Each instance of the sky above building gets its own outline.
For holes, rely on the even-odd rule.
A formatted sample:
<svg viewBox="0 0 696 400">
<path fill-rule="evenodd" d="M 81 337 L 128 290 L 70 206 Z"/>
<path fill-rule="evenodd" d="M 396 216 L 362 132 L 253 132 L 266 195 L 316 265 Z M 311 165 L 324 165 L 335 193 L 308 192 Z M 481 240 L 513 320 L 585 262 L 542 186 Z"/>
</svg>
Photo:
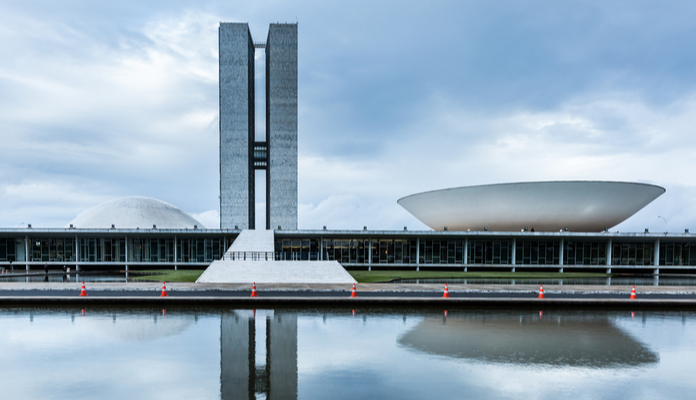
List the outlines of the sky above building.
<svg viewBox="0 0 696 400">
<path fill-rule="evenodd" d="M 339 229 L 427 229 L 395 201 L 412 193 L 449 187 L 521 181 L 568 180 L 636 181 L 664 186 L 668 192 L 614 230 L 629 231 L 696 230 L 696 51 L 692 42 L 696 32 L 696 2 L 588 1 L 570 3 L 551 1 L 373 1 L 237 2 L 125 1 L 113 2 L 4 0 L 0 10 L 0 226 L 63 227 L 80 212 L 107 200 L 125 196 L 150 196 L 175 205 L 197 217 L 207 227 L 219 226 L 218 52 L 218 22 L 249 22 L 255 42 L 265 42 L 270 22 L 299 22 L 299 227 Z M 263 50 L 257 50 L 257 132 L 264 133 Z M 259 226 L 263 226 L 265 203 L 257 204 Z"/>
</svg>

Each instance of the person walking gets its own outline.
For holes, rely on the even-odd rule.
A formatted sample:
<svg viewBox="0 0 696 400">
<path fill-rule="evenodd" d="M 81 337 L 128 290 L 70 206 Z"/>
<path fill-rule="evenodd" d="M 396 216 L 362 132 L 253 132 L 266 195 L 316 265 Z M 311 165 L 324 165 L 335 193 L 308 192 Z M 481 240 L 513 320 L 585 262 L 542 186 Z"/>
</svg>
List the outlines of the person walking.
<svg viewBox="0 0 696 400">
<path fill-rule="evenodd" d="M 44 266 L 44 270 L 45 274 L 48 274 L 48 266 L 47 262 Z"/>
</svg>

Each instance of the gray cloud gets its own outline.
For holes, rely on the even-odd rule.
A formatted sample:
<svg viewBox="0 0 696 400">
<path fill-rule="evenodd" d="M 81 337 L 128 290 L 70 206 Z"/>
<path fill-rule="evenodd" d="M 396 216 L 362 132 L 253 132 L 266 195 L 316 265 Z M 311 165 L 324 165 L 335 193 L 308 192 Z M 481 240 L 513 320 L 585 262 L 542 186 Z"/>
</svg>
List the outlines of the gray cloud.
<svg viewBox="0 0 696 400">
<path fill-rule="evenodd" d="M 696 80 L 692 47 L 694 4 L 625 1 L 564 4 L 544 1 L 328 2 L 237 4 L 166 2 L 145 4 L 133 1 L 100 4 L 7 1 L 0 5 L 0 200 L 0 225 L 62 226 L 82 210 L 108 199 L 132 194 L 161 198 L 205 219 L 213 227 L 218 204 L 217 69 L 217 22 L 249 20 L 255 40 L 264 42 L 269 22 L 300 22 L 300 227 L 374 228 L 424 227 L 395 203 L 398 198 L 417 191 L 473 184 L 554 179 L 590 179 L 643 181 L 667 186 L 667 193 L 619 229 L 660 229 L 656 213 L 676 220 L 668 225 L 694 226 L 696 214 L 688 198 L 696 189 L 689 161 L 696 147 L 692 131 Z"/>
</svg>

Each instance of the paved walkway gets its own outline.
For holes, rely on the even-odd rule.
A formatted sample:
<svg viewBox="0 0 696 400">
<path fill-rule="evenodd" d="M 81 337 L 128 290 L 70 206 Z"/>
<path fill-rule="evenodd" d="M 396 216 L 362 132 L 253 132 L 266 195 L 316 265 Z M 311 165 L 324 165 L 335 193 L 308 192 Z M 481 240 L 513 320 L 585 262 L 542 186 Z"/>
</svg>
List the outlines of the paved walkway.
<svg viewBox="0 0 696 400">
<path fill-rule="evenodd" d="M 546 299 L 537 299 L 537 285 L 506 286 L 502 285 L 450 285 L 450 298 L 442 298 L 443 284 L 358 284 L 358 298 L 351 298 L 349 293 L 353 285 L 303 284 L 275 284 L 257 285 L 259 297 L 251 298 L 249 284 L 210 284 L 168 283 L 168 297 L 160 297 L 162 283 L 87 283 L 87 297 L 79 297 L 81 283 L 33 283 L 8 282 L 0 284 L 0 306 L 56 306 L 77 307 L 98 306 L 155 307 L 213 307 L 217 306 L 243 308 L 314 307 L 356 308 L 361 307 L 431 307 L 448 309 L 465 308 L 529 309 L 541 310 L 558 309 L 637 310 L 696 310 L 696 287 L 637 287 L 638 300 L 628 300 L 630 288 L 626 286 L 587 286 L 551 285 L 545 286 Z"/>
<path fill-rule="evenodd" d="M 443 293 L 444 284 L 405 284 L 363 283 L 357 285 L 358 291 L 363 293 L 376 292 L 386 292 L 404 296 L 420 292 Z M 511 294 L 520 293 L 538 293 L 539 285 L 466 284 L 449 284 L 449 293 L 507 293 Z M 629 294 L 632 286 L 578 285 L 544 285 L 545 294 L 565 293 L 586 294 Z M 290 283 L 282 284 L 257 284 L 258 291 L 335 291 L 348 292 L 353 288 L 351 284 Z M 79 291 L 81 286 L 80 282 L 0 282 L 0 296 L 3 291 L 42 290 L 71 291 Z M 166 287 L 172 291 L 251 291 L 251 285 L 247 283 L 191 283 L 169 282 Z M 89 291 L 161 291 L 162 282 L 86 282 Z M 696 286 L 636 286 L 637 292 L 647 294 L 696 295 Z"/>
</svg>

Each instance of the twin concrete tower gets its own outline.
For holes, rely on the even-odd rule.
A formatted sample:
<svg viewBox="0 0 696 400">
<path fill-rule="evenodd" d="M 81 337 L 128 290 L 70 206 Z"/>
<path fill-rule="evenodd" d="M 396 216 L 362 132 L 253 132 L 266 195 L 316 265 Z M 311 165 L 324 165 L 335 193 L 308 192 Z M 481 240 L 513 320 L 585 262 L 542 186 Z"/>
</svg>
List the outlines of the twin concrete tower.
<svg viewBox="0 0 696 400">
<path fill-rule="evenodd" d="M 254 43 L 247 23 L 221 23 L 219 29 L 219 95 L 220 117 L 220 229 L 255 229 L 255 170 L 266 170 L 266 229 L 296 230 L 298 197 L 297 184 L 298 150 L 297 146 L 298 102 L 297 80 L 298 72 L 298 35 L 297 24 L 271 24 L 266 43 Z M 265 49 L 266 107 L 266 124 L 265 141 L 257 141 L 255 129 L 255 49 Z"/>
</svg>

